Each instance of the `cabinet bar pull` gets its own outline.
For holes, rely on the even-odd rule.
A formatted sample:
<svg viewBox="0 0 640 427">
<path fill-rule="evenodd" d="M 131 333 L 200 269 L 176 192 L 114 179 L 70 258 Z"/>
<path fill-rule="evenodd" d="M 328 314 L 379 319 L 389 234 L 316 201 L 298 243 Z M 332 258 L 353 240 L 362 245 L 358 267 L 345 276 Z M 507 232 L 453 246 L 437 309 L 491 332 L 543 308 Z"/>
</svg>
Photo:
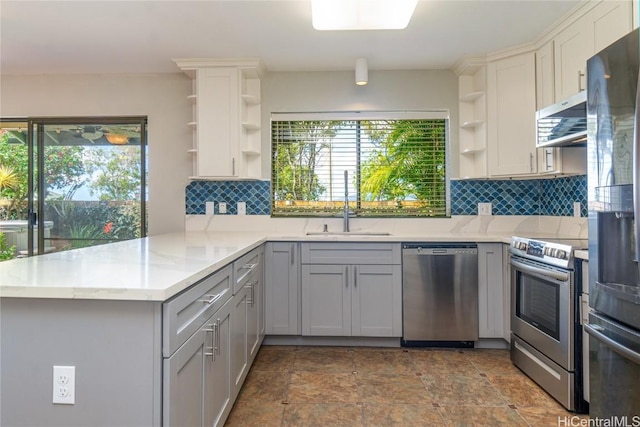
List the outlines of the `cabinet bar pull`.
<svg viewBox="0 0 640 427">
<path fill-rule="evenodd" d="M 232 158 L 232 175 L 235 176 L 235 158 Z"/>
<path fill-rule="evenodd" d="M 204 295 L 210 299 L 203 299 L 199 300 L 199 301 L 210 305 L 216 302 L 216 301 L 222 297 L 222 294 L 216 294 L 214 295 Z"/>
<path fill-rule="evenodd" d="M 253 281 L 251 284 L 251 305 L 253 308 L 255 299 L 254 294 L 255 285 L 257 284 L 257 281 Z"/>
<path fill-rule="evenodd" d="M 220 352 L 220 319 L 218 318 L 215 325 L 214 324 L 215 334 L 215 343 L 214 350 L 219 356 Z"/>
<path fill-rule="evenodd" d="M 348 287 L 349 278 L 348 271 L 349 267 L 348 266 L 344 266 L 344 275 L 345 287 Z"/>
<path fill-rule="evenodd" d="M 554 154 L 553 149 L 546 149 L 545 152 L 545 160 L 546 158 L 545 164 L 546 170 L 552 170 L 554 166 L 553 164 L 554 162 L 553 156 Z"/>
<path fill-rule="evenodd" d="M 354 273 L 354 288 L 357 287 L 358 271 L 358 267 L 356 266 L 353 267 Z"/>
<path fill-rule="evenodd" d="M 206 348 L 212 349 L 211 350 L 211 352 L 206 352 L 205 350 L 205 356 L 211 356 L 213 359 L 215 356 L 214 342 L 215 340 L 214 336 L 215 330 L 215 324 L 209 324 L 211 325 L 207 325 L 207 329 L 204 330 L 207 334 L 211 332 L 212 333 L 211 338 L 211 346 Z"/>
<path fill-rule="evenodd" d="M 250 270 L 254 268 L 259 264 L 256 263 L 248 263 L 241 267 L 241 269 Z"/>
<path fill-rule="evenodd" d="M 582 77 L 586 76 L 585 75 L 585 73 L 580 70 L 578 70 L 578 91 L 580 91 L 584 90 L 582 87 Z"/>
<path fill-rule="evenodd" d="M 533 163 L 534 158 L 534 154 L 530 152 L 529 159 L 530 157 L 530 172 L 533 173 L 534 171 L 534 161 Z"/>
<path fill-rule="evenodd" d="M 290 253 L 291 261 L 291 265 L 294 265 L 295 261 L 295 247 L 293 243 L 290 246 Z"/>
<path fill-rule="evenodd" d="M 253 288 L 255 283 L 253 280 L 252 282 L 248 282 L 245 286 L 246 289 L 247 287 L 250 291 L 249 295 L 245 304 L 253 306 Z"/>
</svg>

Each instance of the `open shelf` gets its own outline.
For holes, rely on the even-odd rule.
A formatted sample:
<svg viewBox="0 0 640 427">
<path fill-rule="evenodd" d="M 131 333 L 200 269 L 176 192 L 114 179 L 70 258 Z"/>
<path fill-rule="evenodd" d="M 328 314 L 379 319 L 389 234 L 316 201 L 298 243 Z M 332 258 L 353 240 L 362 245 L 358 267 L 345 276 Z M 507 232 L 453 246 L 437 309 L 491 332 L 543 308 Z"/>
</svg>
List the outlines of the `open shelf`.
<svg viewBox="0 0 640 427">
<path fill-rule="evenodd" d="M 483 120 L 471 120 L 469 121 L 463 122 L 460 127 L 462 128 L 469 129 L 475 128 L 485 123 L 484 122 Z"/>
<path fill-rule="evenodd" d="M 482 147 L 483 148 L 470 148 L 462 150 L 460 152 L 461 155 L 476 155 L 474 154 L 482 153 L 486 151 L 486 148 Z"/>
<path fill-rule="evenodd" d="M 459 99 L 460 102 L 472 102 L 476 100 L 485 94 L 485 92 L 483 91 L 474 91 L 461 96 Z"/>
<path fill-rule="evenodd" d="M 248 105 L 258 105 L 260 104 L 260 100 L 259 97 L 251 95 L 245 94 L 241 95 L 241 96 L 244 102 Z"/>
</svg>

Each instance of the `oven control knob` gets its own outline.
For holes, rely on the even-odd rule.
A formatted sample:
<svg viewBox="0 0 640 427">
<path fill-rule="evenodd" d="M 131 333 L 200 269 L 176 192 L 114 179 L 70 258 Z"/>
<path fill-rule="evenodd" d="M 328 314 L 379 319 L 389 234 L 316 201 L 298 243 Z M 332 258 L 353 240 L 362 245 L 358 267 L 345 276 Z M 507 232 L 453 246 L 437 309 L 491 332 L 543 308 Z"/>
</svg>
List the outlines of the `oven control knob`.
<svg viewBox="0 0 640 427">
<path fill-rule="evenodd" d="M 556 255 L 556 248 L 546 247 L 544 249 L 544 255 L 551 257 L 555 257 Z"/>
<path fill-rule="evenodd" d="M 556 257 L 560 259 L 567 259 L 567 252 L 563 250 L 557 250 L 557 252 Z"/>
<path fill-rule="evenodd" d="M 518 242 L 518 246 L 517 248 L 524 251 L 525 250 L 527 249 L 527 243 L 525 242 Z"/>
</svg>

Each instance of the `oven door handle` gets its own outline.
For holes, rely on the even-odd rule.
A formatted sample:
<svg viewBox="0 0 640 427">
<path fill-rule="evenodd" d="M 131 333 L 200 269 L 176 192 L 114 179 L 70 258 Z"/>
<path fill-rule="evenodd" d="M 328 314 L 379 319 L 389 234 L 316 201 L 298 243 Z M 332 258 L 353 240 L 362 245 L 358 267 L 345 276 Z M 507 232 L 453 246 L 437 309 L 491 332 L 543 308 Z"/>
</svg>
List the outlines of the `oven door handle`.
<svg viewBox="0 0 640 427">
<path fill-rule="evenodd" d="M 609 347 L 618 354 L 635 363 L 640 365 L 640 353 L 634 351 L 628 348 L 605 335 L 599 331 L 605 329 L 598 325 L 584 324 L 585 331 L 594 338 L 602 342 Z"/>
<path fill-rule="evenodd" d="M 554 270 L 541 268 L 529 265 L 512 259 L 510 264 L 521 270 L 526 272 L 535 274 L 542 278 L 546 277 L 550 277 L 562 281 L 568 281 L 570 277 L 568 273 L 561 272 Z"/>
</svg>

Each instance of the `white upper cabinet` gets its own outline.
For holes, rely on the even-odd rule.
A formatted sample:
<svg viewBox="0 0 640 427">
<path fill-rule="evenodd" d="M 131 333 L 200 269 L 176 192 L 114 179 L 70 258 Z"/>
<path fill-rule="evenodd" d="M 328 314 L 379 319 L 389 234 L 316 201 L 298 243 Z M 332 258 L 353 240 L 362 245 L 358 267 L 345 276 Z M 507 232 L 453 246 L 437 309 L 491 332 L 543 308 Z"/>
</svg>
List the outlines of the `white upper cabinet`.
<svg viewBox="0 0 640 427">
<path fill-rule="evenodd" d="M 608 0 L 600 2 L 592 9 L 558 34 L 554 40 L 555 80 L 555 101 L 559 101 L 586 89 L 586 60 L 595 54 L 629 32 L 633 27 L 632 1 L 627 0 L 621 1 Z"/>
<path fill-rule="evenodd" d="M 536 108 L 539 109 L 554 104 L 555 100 L 554 75 L 554 42 L 551 40 L 538 49 L 535 54 L 536 64 Z"/>
<path fill-rule="evenodd" d="M 564 99 L 585 89 L 586 75 L 586 60 L 593 54 L 593 46 L 592 37 L 589 33 L 590 26 L 584 18 L 578 21 L 558 34 L 554 41 L 555 79 L 555 101 Z"/>
<path fill-rule="evenodd" d="M 487 75 L 488 161 L 489 176 L 511 176 L 535 174 L 537 170 L 537 163 L 535 139 L 535 123 L 536 99 L 535 76 L 535 52 L 530 52 L 491 62 L 487 65 Z"/>
<path fill-rule="evenodd" d="M 632 1 L 604 1 L 591 11 L 588 21 L 593 29 L 589 32 L 593 34 L 593 54 L 595 54 L 619 39 L 631 31 L 633 27 L 633 20 Z"/>
<path fill-rule="evenodd" d="M 194 79 L 194 93 L 188 97 L 194 104 L 193 110 L 194 120 L 187 125 L 193 127 L 194 137 L 193 148 L 189 150 L 194 156 L 194 179 L 261 179 L 261 101 L 260 78 L 262 74 L 261 64 L 257 60 L 191 59 L 174 60 L 181 69 Z"/>
</svg>

